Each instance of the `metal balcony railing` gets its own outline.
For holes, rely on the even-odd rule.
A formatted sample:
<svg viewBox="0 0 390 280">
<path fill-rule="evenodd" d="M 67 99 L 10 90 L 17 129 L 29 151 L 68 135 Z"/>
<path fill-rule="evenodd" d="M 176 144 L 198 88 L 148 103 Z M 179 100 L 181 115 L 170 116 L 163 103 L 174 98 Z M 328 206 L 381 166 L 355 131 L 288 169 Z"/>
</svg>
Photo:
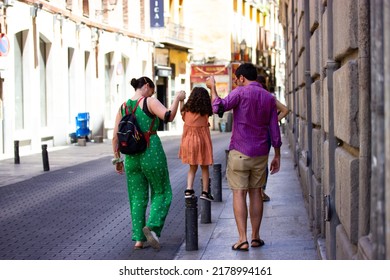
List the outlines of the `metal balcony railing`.
<svg viewBox="0 0 390 280">
<path fill-rule="evenodd" d="M 165 43 L 179 46 L 187 48 L 193 48 L 193 34 L 192 29 L 175 23 L 170 22 L 166 22 L 164 28 L 158 29 L 154 31 L 158 38 L 161 43 Z"/>
</svg>

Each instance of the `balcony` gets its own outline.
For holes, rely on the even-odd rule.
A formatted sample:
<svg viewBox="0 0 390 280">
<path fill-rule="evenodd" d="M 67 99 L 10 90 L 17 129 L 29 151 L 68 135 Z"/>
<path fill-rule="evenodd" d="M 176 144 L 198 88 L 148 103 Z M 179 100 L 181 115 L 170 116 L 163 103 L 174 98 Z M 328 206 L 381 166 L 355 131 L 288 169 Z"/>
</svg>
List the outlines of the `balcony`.
<svg viewBox="0 0 390 280">
<path fill-rule="evenodd" d="M 181 25 L 169 22 L 165 22 L 165 27 L 161 28 L 157 28 L 153 30 L 153 35 L 156 41 L 163 44 L 173 45 L 179 47 L 187 49 L 193 48 L 193 34 L 192 29 Z"/>
</svg>

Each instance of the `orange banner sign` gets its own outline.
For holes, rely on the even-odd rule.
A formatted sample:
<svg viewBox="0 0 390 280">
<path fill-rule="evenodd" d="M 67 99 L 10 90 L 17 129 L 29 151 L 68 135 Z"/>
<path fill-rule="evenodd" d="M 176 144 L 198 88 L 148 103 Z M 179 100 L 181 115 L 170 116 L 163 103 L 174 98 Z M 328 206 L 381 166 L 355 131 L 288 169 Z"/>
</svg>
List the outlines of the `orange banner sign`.
<svg viewBox="0 0 390 280">
<path fill-rule="evenodd" d="M 228 75 L 228 67 L 227 67 L 223 65 L 192 65 L 191 68 L 191 82 L 205 82 L 206 78 L 213 75 L 213 76 L 222 75 Z"/>
</svg>

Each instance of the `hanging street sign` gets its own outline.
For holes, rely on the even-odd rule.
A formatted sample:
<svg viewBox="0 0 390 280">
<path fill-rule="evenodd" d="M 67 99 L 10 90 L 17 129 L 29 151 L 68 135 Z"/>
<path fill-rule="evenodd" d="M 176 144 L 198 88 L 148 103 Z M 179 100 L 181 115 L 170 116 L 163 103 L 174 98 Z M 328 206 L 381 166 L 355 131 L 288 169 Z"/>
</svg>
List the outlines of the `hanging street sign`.
<svg viewBox="0 0 390 280">
<path fill-rule="evenodd" d="M 164 27 L 164 0 L 150 0 L 150 12 L 151 28 L 159 28 Z"/>
</svg>

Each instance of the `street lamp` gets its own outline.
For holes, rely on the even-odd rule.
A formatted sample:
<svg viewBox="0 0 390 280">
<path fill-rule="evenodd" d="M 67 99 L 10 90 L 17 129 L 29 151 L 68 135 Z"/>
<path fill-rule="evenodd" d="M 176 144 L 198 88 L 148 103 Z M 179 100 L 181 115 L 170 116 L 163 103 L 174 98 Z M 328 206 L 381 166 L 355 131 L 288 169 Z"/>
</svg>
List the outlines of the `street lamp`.
<svg viewBox="0 0 390 280">
<path fill-rule="evenodd" d="M 247 45 L 245 40 L 244 38 L 240 44 L 241 56 L 241 60 L 244 61 L 244 55 Z"/>
</svg>

